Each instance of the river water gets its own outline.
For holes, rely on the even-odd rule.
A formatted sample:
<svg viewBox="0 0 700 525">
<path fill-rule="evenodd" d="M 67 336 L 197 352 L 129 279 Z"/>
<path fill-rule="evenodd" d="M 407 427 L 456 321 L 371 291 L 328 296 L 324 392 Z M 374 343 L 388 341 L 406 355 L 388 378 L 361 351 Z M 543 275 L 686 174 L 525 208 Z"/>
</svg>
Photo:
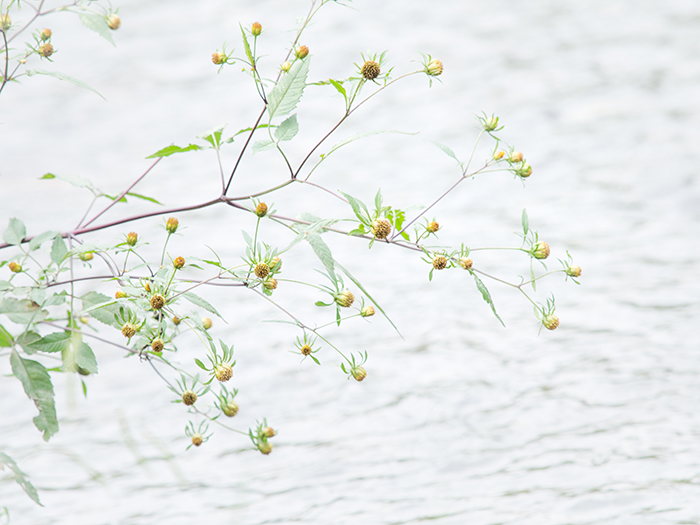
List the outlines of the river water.
<svg viewBox="0 0 700 525">
<path fill-rule="evenodd" d="M 556 0 L 411 2 L 356 0 L 352 8 L 325 6 L 303 40 L 312 50 L 311 80 L 348 75 L 361 52 L 389 50 L 390 65 L 407 72 L 420 51 L 440 58 L 446 66 L 440 83 L 413 76 L 367 105 L 338 132 L 338 139 L 373 128 L 421 133 L 416 136 L 381 135 L 340 150 L 312 180 L 369 200 L 381 185 L 389 203 L 407 207 L 430 202 L 456 179 L 454 163 L 426 140 L 443 141 L 465 158 L 477 134 L 474 114 L 496 112 L 507 127 L 499 135 L 525 153 L 535 171 L 525 185 L 502 173 L 464 184 L 434 211 L 444 230 L 441 242 L 474 246 L 516 245 L 521 209 L 560 259 L 568 249 L 583 270 L 580 287 L 557 276 L 542 284 L 539 300 L 555 292 L 561 327 L 541 335 L 528 303 L 511 290 L 490 284 L 505 329 L 498 324 L 465 273 L 442 272 L 428 283 L 426 265 L 412 254 L 378 245 L 365 255 L 362 242 L 325 236 L 334 253 L 384 304 L 404 338 L 378 317 L 344 326 L 330 337 L 345 350 L 370 352 L 365 382 L 345 381 L 329 348 L 320 351 L 321 368 L 288 353 L 296 333 L 283 325 L 259 323 L 281 315 L 252 294 L 211 289 L 205 296 L 220 307 L 228 324 L 215 320 L 214 335 L 236 345 L 240 414 L 232 421 L 244 430 L 264 416 L 279 432 L 271 456 L 252 451 L 246 438 L 220 429 L 203 447 L 186 451 L 184 412 L 148 365 L 124 357 L 116 348 L 94 344 L 101 373 L 89 379 L 86 400 L 75 377 L 55 377 L 61 431 L 46 444 L 31 423 L 35 411 L 15 379 L 0 381 L 0 448 L 16 460 L 38 488 L 45 507 L 35 506 L 12 481 L 0 481 L 0 505 L 9 508 L 12 524 L 403 524 L 424 522 L 477 525 L 700 524 L 700 300 L 700 184 L 694 158 L 700 138 L 700 4 L 691 0 L 561 2 Z M 7 87 L 0 100 L 0 207 L 3 217 L 22 217 L 30 233 L 73 227 L 84 211 L 89 195 L 59 182 L 37 180 L 45 172 L 90 177 L 103 191 L 117 193 L 149 166 L 144 157 L 173 142 L 181 145 L 225 122 L 232 131 L 251 125 L 260 109 L 249 81 L 234 65 L 217 76 L 208 56 L 225 41 L 240 51 L 238 23 L 262 22 L 268 72 L 277 65 L 296 19 L 308 10 L 308 1 L 206 2 L 123 0 L 116 49 L 63 13 L 46 22 L 54 31 L 55 63 L 44 67 L 81 78 L 109 100 L 49 78 L 34 77 Z M 166 159 L 138 188 L 172 206 L 205 200 L 217 191 L 219 176 L 212 155 L 200 152 Z M 230 210 L 217 208 L 178 215 L 185 231 L 168 250 L 206 258 L 210 244 L 229 262 L 238 259 L 248 219 Z M 296 162 L 336 119 L 343 105 L 327 88 L 309 87 L 299 110 L 301 133 L 289 153 Z M 284 165 L 270 152 L 246 158 L 233 190 L 239 195 L 285 179 Z M 276 199 L 279 212 L 340 216 L 349 213 L 318 192 L 295 189 Z M 527 273 L 522 258 L 474 252 L 474 259 L 497 275 Z M 314 295 L 285 284 L 275 293 L 279 301 L 312 320 Z M 85 238 L 99 244 L 135 228 L 159 250 L 159 218 Z M 319 265 L 302 244 L 285 259 L 286 278 Z M 153 209 L 152 204 L 136 202 L 108 213 L 107 219 Z M 198 351 L 194 342 L 181 345 L 181 362 L 189 364 Z M 267 242 L 284 242 L 288 237 L 266 226 Z M 232 166 L 239 139 L 223 154 L 224 166 Z M 8 359 L 1 359 L 0 372 L 9 374 Z"/>
</svg>

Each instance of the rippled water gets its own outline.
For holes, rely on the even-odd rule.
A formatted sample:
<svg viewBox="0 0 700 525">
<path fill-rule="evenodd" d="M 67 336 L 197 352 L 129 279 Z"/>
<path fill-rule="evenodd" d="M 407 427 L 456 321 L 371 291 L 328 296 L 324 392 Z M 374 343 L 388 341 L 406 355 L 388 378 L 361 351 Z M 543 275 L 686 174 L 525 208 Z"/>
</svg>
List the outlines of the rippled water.
<svg viewBox="0 0 700 525">
<path fill-rule="evenodd" d="M 334 252 L 386 305 L 405 338 L 401 340 L 379 319 L 346 327 L 334 336 L 346 349 L 371 351 L 366 382 L 345 382 L 329 352 L 320 354 L 324 367 L 309 366 L 287 352 L 295 332 L 257 321 L 280 317 L 253 297 L 212 290 L 207 297 L 221 305 L 229 324 L 215 333 L 236 344 L 241 429 L 265 415 L 280 432 L 269 458 L 249 449 L 245 438 L 219 431 L 206 446 L 185 452 L 183 413 L 148 366 L 96 345 L 101 373 L 89 379 L 89 397 L 85 401 L 74 378 L 56 378 L 61 431 L 46 445 L 30 421 L 35 411 L 14 379 L 0 380 L 0 449 L 14 457 L 39 489 L 45 508 L 36 507 L 13 482 L 0 481 L 0 505 L 9 507 L 14 524 L 355 523 L 528 524 L 700 524 L 699 300 L 700 185 L 694 158 L 700 134 L 700 4 L 692 1 L 477 1 L 409 2 L 356 0 L 354 10 L 328 5 L 308 33 L 313 79 L 344 76 L 361 51 L 390 49 L 391 64 L 402 70 L 421 50 L 444 60 L 444 79 L 429 90 L 424 78 L 411 79 L 357 114 L 338 137 L 369 129 L 421 130 L 418 138 L 384 136 L 358 143 L 328 162 L 316 181 L 367 198 L 381 184 L 389 202 L 406 206 L 425 203 L 449 185 L 456 174 L 450 160 L 421 139 L 440 140 L 465 157 L 477 132 L 472 116 L 482 110 L 499 114 L 507 127 L 501 134 L 525 152 L 535 170 L 525 187 L 504 175 L 465 184 L 436 211 L 446 242 L 473 246 L 513 244 L 522 207 L 559 257 L 568 249 L 584 270 L 581 287 L 554 279 L 543 289 L 556 291 L 560 329 L 539 335 L 530 307 L 513 293 L 491 286 L 507 329 L 500 328 L 468 279 L 445 272 L 428 284 L 425 265 L 414 257 L 379 245 L 361 259 L 355 243 L 329 237 Z M 232 68 L 217 76 L 207 58 L 223 40 L 238 46 L 238 23 L 263 22 L 270 68 L 292 35 L 285 32 L 308 7 L 306 0 L 202 3 L 124 0 L 117 49 L 89 34 L 67 15 L 53 18 L 56 69 L 80 78 L 101 91 L 110 102 L 54 80 L 35 77 L 5 91 L 0 99 L 0 208 L 4 217 L 22 216 L 31 232 L 72 226 L 81 216 L 88 196 L 38 177 L 47 171 L 91 177 L 105 191 L 116 192 L 148 166 L 144 157 L 171 142 L 182 144 L 226 121 L 233 130 L 250 125 L 259 110 L 246 78 Z M 201 152 L 166 161 L 138 188 L 173 205 L 206 199 L 219 180 L 213 160 Z M 245 220 L 226 209 L 181 214 L 187 232 L 172 248 L 205 257 L 200 243 L 220 246 L 224 257 L 238 257 Z M 341 103 L 319 88 L 309 88 L 299 114 L 302 130 L 295 159 L 324 132 Z M 274 155 L 251 157 L 235 191 L 244 193 L 285 177 Z M 280 212 L 340 213 L 336 206 L 298 192 L 277 201 Z M 507 272 L 516 260 L 489 257 L 482 262 L 495 272 Z M 140 234 L 156 239 L 158 222 L 139 225 Z M 302 247 L 294 264 L 317 264 Z M 278 297 L 293 304 L 297 291 L 279 289 Z M 145 203 L 109 216 L 151 209 Z M 237 142 L 224 157 L 228 166 L 235 157 Z M 183 362 L 195 355 L 183 346 Z M 6 357 L 0 371 L 10 372 Z"/>
</svg>

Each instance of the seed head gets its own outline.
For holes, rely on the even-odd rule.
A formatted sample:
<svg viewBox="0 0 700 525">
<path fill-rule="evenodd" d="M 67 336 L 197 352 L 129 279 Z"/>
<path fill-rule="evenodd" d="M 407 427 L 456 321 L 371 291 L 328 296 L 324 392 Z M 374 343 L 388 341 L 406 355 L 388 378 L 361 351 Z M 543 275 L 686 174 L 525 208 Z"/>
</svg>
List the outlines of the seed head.
<svg viewBox="0 0 700 525">
<path fill-rule="evenodd" d="M 9 14 L 0 14 L 0 27 L 3 31 L 7 31 L 11 27 L 12 21 L 11 23 L 11 18 Z"/>
<path fill-rule="evenodd" d="M 266 215 L 268 210 L 268 206 L 264 202 L 260 202 L 256 207 L 255 212 L 256 215 L 261 218 L 265 216 Z"/>
<path fill-rule="evenodd" d="M 132 246 L 132 247 L 136 245 L 138 241 L 138 234 L 135 232 L 129 232 L 126 237 L 126 241 L 127 245 Z"/>
<path fill-rule="evenodd" d="M 265 455 L 268 455 L 272 451 L 273 445 L 267 441 L 266 440 L 262 441 L 262 440 L 257 443 L 257 447 L 260 452 Z"/>
<path fill-rule="evenodd" d="M 426 228 L 428 232 L 433 233 L 437 232 L 440 228 L 440 224 L 435 221 L 430 221 L 432 222 L 429 222 Z"/>
<path fill-rule="evenodd" d="M 262 30 L 262 26 L 260 23 L 256 22 L 252 24 L 251 33 L 256 37 L 260 35 Z"/>
<path fill-rule="evenodd" d="M 361 73 L 363 77 L 367 80 L 373 80 L 379 76 L 380 72 L 380 65 L 376 61 L 370 60 L 364 63 L 361 69 Z"/>
<path fill-rule="evenodd" d="M 309 49 L 307 46 L 303 45 L 299 46 L 295 52 L 295 54 L 296 58 L 300 59 L 304 59 L 309 53 Z"/>
<path fill-rule="evenodd" d="M 164 343 L 162 339 L 158 338 L 152 341 L 151 346 L 152 351 L 156 353 L 160 353 L 163 351 L 164 347 Z"/>
<path fill-rule="evenodd" d="M 255 266 L 254 271 L 254 273 L 258 278 L 263 279 L 269 275 L 270 271 L 270 270 L 269 266 L 265 263 L 259 263 Z"/>
<path fill-rule="evenodd" d="M 155 310 L 161 310 L 165 305 L 165 299 L 162 295 L 158 294 L 154 294 L 156 295 L 153 295 L 150 301 L 151 308 Z"/>
<path fill-rule="evenodd" d="M 173 234 L 177 231 L 179 224 L 179 220 L 173 217 L 171 217 L 167 219 L 166 224 L 166 230 L 167 230 L 169 234 Z"/>
<path fill-rule="evenodd" d="M 121 24 L 121 20 L 119 16 L 115 14 L 112 14 L 107 17 L 107 21 L 108 25 L 111 30 L 118 30 Z"/>
<path fill-rule="evenodd" d="M 120 291 L 115 292 L 115 298 L 118 299 L 125 298 L 127 297 L 127 293 L 123 291 L 120 290 Z"/>
<path fill-rule="evenodd" d="M 230 380 L 233 374 L 233 370 L 231 366 L 225 363 L 223 364 L 219 364 L 214 367 L 214 373 L 217 380 L 221 382 L 226 382 Z"/>
<path fill-rule="evenodd" d="M 238 404 L 231 400 L 221 405 L 222 412 L 228 417 L 234 417 L 238 413 L 239 409 Z"/>
<path fill-rule="evenodd" d="M 197 395 L 194 391 L 190 390 L 185 390 L 182 395 L 182 401 L 185 405 L 189 406 L 193 405 L 196 401 L 197 399 Z"/>
<path fill-rule="evenodd" d="M 174 267 L 178 270 L 183 268 L 185 264 L 185 260 L 182 256 L 177 256 L 173 262 Z"/>
<path fill-rule="evenodd" d="M 566 270 L 566 274 L 569 276 L 574 277 L 578 277 L 581 275 L 582 271 L 580 267 L 575 265 L 573 266 L 569 266 Z"/>
<path fill-rule="evenodd" d="M 526 178 L 530 176 L 532 172 L 532 169 L 530 165 L 526 163 L 523 164 L 523 165 L 515 170 L 515 174 L 521 177 L 522 178 Z"/>
<path fill-rule="evenodd" d="M 201 434 L 200 433 L 196 433 L 192 436 L 191 440 L 193 445 L 199 447 L 203 442 L 203 438 Z"/>
<path fill-rule="evenodd" d="M 556 315 L 552 313 L 545 316 L 542 320 L 543 326 L 549 330 L 555 330 L 559 325 L 559 319 Z"/>
<path fill-rule="evenodd" d="M 468 270 L 472 268 L 473 262 L 471 259 L 465 257 L 461 257 L 458 261 L 458 263 L 463 269 Z"/>
<path fill-rule="evenodd" d="M 288 73 L 291 67 L 291 63 L 287 61 L 286 61 L 280 66 L 282 71 L 286 73 L 287 71 Z"/>
<path fill-rule="evenodd" d="M 505 154 L 505 151 L 501 150 L 500 150 L 495 153 L 494 152 L 493 159 L 495 160 L 499 160 L 503 158 Z"/>
<path fill-rule="evenodd" d="M 206 330 L 210 329 L 212 325 L 212 321 L 210 318 L 206 317 L 202 318 L 202 325 L 205 330 Z"/>
<path fill-rule="evenodd" d="M 392 226 L 388 219 L 383 218 L 373 221 L 370 229 L 375 238 L 382 240 L 387 238 L 391 232 Z"/>
<path fill-rule="evenodd" d="M 41 40 L 45 42 L 46 41 L 52 36 L 52 32 L 51 29 L 43 29 L 40 35 Z"/>
<path fill-rule="evenodd" d="M 89 261 L 93 259 L 94 258 L 93 253 L 89 252 L 85 252 L 87 253 L 83 253 L 79 254 L 79 258 L 83 261 Z"/>
<path fill-rule="evenodd" d="M 351 292 L 347 290 L 343 290 L 338 294 L 334 296 L 335 302 L 340 306 L 346 308 L 350 307 L 354 301 L 354 296 Z"/>
<path fill-rule="evenodd" d="M 267 289 L 269 290 L 273 290 L 277 289 L 278 283 L 277 279 L 272 278 L 268 278 L 263 282 L 263 286 Z"/>
<path fill-rule="evenodd" d="M 439 60 L 435 59 L 428 63 L 425 70 L 429 76 L 438 76 L 442 74 L 443 70 L 443 63 Z"/>
<path fill-rule="evenodd" d="M 18 263 L 14 262 L 10 262 L 8 266 L 11 272 L 16 273 L 20 273 L 22 270 L 22 266 Z"/>
<path fill-rule="evenodd" d="M 181 323 L 181 319 L 179 317 L 175 316 L 174 316 L 172 320 L 173 322 L 176 326 L 180 324 Z"/>
<path fill-rule="evenodd" d="M 54 52 L 54 50 L 53 46 L 49 43 L 45 43 L 38 47 L 39 48 L 38 52 L 41 57 L 46 58 L 50 57 Z"/>
<path fill-rule="evenodd" d="M 360 314 L 363 317 L 367 317 L 374 316 L 375 314 L 375 309 L 371 306 L 366 306 L 361 309 Z"/>
<path fill-rule="evenodd" d="M 217 65 L 220 65 L 225 63 L 227 59 L 227 56 L 222 53 L 216 52 L 212 54 L 212 62 Z"/>
<path fill-rule="evenodd" d="M 270 427 L 265 427 L 262 432 L 262 435 L 266 438 L 270 438 L 274 437 L 277 433 L 275 430 Z"/>
<path fill-rule="evenodd" d="M 522 153 L 518 151 L 514 151 L 508 158 L 508 162 L 513 163 L 522 162 L 523 158 L 524 158 Z"/>
<path fill-rule="evenodd" d="M 550 254 L 550 246 L 545 242 L 538 242 L 533 248 L 531 252 L 534 257 L 538 259 L 546 259 Z"/>
<path fill-rule="evenodd" d="M 129 339 L 135 335 L 139 330 L 138 326 L 132 323 L 125 323 L 122 327 L 121 331 L 122 335 L 128 339 Z"/>
<path fill-rule="evenodd" d="M 310 345 L 306 344 L 300 348 L 302 355 L 307 356 L 311 354 L 312 352 L 312 348 Z"/>
<path fill-rule="evenodd" d="M 366 378 L 367 374 L 366 370 L 362 367 L 360 366 L 356 366 L 351 369 L 351 374 L 356 381 L 360 382 L 364 380 Z"/>
<path fill-rule="evenodd" d="M 442 270 L 446 268 L 448 263 L 448 261 L 446 257 L 440 255 L 440 256 L 435 257 L 432 264 L 434 269 L 438 270 Z"/>
</svg>

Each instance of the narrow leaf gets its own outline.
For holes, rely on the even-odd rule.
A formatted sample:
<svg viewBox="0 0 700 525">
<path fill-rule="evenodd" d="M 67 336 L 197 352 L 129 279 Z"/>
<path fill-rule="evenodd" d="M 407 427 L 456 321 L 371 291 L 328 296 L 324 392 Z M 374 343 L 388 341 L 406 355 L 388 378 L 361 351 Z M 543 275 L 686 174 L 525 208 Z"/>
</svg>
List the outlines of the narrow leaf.
<svg viewBox="0 0 700 525">
<path fill-rule="evenodd" d="M 457 161 L 460 165 L 462 164 L 453 151 L 447 146 L 438 142 L 434 141 L 428 141 L 430 142 L 441 150 L 450 157 Z"/>
<path fill-rule="evenodd" d="M 501 322 L 501 323 L 505 328 L 505 325 L 503 321 L 497 313 L 492 299 L 490 293 L 484 284 L 481 280 L 476 274 L 472 272 L 474 278 L 478 289 L 481 293 L 484 300 L 488 303 L 497 319 Z"/>
<path fill-rule="evenodd" d="M 146 159 L 162 157 L 166 157 L 176 153 L 180 153 L 184 152 L 201 150 L 202 149 L 199 145 L 191 144 L 185 147 L 181 147 L 174 145 L 170 145 L 145 158 L 148 158 Z"/>
<path fill-rule="evenodd" d="M 357 199 L 346 193 L 340 192 L 343 196 L 347 198 L 355 214 L 360 221 L 364 223 L 370 223 L 370 215 L 367 207 L 361 200 Z M 364 214 L 363 215 L 362 210 L 364 210 Z"/>
<path fill-rule="evenodd" d="M 24 224 L 21 220 L 15 218 L 11 218 L 8 227 L 3 234 L 3 238 L 6 243 L 13 245 L 20 245 L 22 241 L 26 236 L 26 228 Z"/>
<path fill-rule="evenodd" d="M 247 36 L 241 24 L 239 24 L 241 30 L 243 41 L 244 49 L 247 57 L 251 66 L 255 64 L 254 58 L 248 41 Z"/>
<path fill-rule="evenodd" d="M 191 292 L 185 292 L 181 295 L 189 301 L 197 306 L 202 308 L 215 315 L 225 321 L 223 317 L 219 313 L 209 302 L 195 294 Z"/>
<path fill-rule="evenodd" d="M 293 139 L 299 131 L 299 127 L 296 114 L 293 114 L 282 122 L 275 131 L 275 137 L 279 143 L 279 141 L 288 141 Z"/>
<path fill-rule="evenodd" d="M 311 58 L 307 57 L 306 59 L 296 61 L 292 66 L 289 72 L 283 75 L 269 94 L 268 101 L 268 110 L 270 118 L 287 115 L 295 109 L 301 98 L 305 87 Z"/>
<path fill-rule="evenodd" d="M 162 205 L 162 203 L 155 199 L 150 197 L 135 193 L 131 192 L 128 192 L 127 195 L 151 202 L 160 205 Z"/>
<path fill-rule="evenodd" d="M 45 75 L 54 77 L 60 80 L 68 82 L 73 84 L 79 87 L 89 90 L 93 92 L 102 98 L 106 101 L 106 98 L 93 88 L 87 84 L 77 79 L 65 74 L 58 72 L 52 72 L 41 70 L 27 70 L 26 72 L 27 76 L 40 75 Z"/>
<path fill-rule="evenodd" d="M 306 239 L 309 243 L 317 256 L 325 266 L 329 274 L 334 281 L 336 280 L 334 268 L 334 261 L 330 249 L 327 245 L 321 238 L 319 234 L 314 233 L 306 235 Z"/>
<path fill-rule="evenodd" d="M 207 370 L 206 366 L 202 363 L 202 361 L 196 358 L 194 360 L 197 365 L 198 366 L 202 369 L 206 371 Z"/>
<path fill-rule="evenodd" d="M 338 81 L 331 79 L 329 79 L 330 84 L 334 86 L 335 88 L 344 98 L 347 102 L 347 94 L 345 89 Z"/>
<path fill-rule="evenodd" d="M 521 220 L 524 235 L 527 235 L 529 230 L 529 219 L 526 210 L 527 209 L 523 209 Z"/>
<path fill-rule="evenodd" d="M 35 404 L 39 411 L 39 415 L 34 418 L 35 426 L 44 433 L 43 437 L 46 442 L 58 431 L 58 425 L 54 401 L 54 391 L 50 377 L 44 366 L 35 361 L 21 358 L 13 348 L 10 358 L 13 374 L 20 380 L 27 395 Z"/>
<path fill-rule="evenodd" d="M 79 17 L 82 23 L 88 28 L 96 32 L 115 47 L 116 45 L 111 34 L 112 30 L 110 28 L 104 15 L 81 13 Z"/>
<path fill-rule="evenodd" d="M 7 466 L 13 472 L 15 480 L 29 497 L 36 503 L 43 506 L 40 502 L 37 491 L 31 483 L 26 475 L 18 466 L 14 460 L 4 453 L 0 452 L 0 467 Z"/>
<path fill-rule="evenodd" d="M 0 324 L 0 347 L 11 347 L 14 342 L 13 338 L 9 332 Z"/>
</svg>

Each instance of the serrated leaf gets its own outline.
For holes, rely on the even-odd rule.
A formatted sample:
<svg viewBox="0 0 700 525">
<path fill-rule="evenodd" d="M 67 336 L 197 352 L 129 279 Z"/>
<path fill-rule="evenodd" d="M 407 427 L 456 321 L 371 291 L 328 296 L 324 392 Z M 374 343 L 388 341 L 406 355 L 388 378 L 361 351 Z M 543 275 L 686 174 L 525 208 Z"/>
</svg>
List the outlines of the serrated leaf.
<svg viewBox="0 0 700 525">
<path fill-rule="evenodd" d="M 112 31 L 108 24 L 105 16 L 96 14 L 80 13 L 79 17 L 82 23 L 88 28 L 96 32 L 115 47 L 117 46 L 113 39 L 111 33 Z"/>
<path fill-rule="evenodd" d="M 19 300 L 11 298 L 5 298 L 0 301 L 0 313 L 4 314 L 12 321 L 16 323 L 25 325 L 37 323 L 43 321 L 49 313 L 41 309 L 30 300 Z"/>
<path fill-rule="evenodd" d="M 226 126 L 226 124 L 218 127 L 211 131 L 197 137 L 210 143 L 213 148 L 217 148 L 221 143 L 221 136 Z"/>
<path fill-rule="evenodd" d="M 10 333 L 0 324 L 0 347 L 10 347 L 14 344 L 14 340 Z"/>
<path fill-rule="evenodd" d="M 27 70 L 26 72 L 27 76 L 40 75 L 44 75 L 51 76 L 60 80 L 68 82 L 73 84 L 79 87 L 89 90 L 93 92 L 105 100 L 107 99 L 96 90 L 87 84 L 75 78 L 65 74 L 58 72 L 52 72 L 41 70 Z"/>
<path fill-rule="evenodd" d="M 34 331 L 29 330 L 23 333 L 18 336 L 15 342 L 22 347 L 24 351 L 28 354 L 32 354 L 34 352 L 30 345 L 34 342 L 41 339 L 40 335 Z"/>
<path fill-rule="evenodd" d="M 476 274 L 472 272 L 472 274 L 475 280 L 477 288 L 480 292 L 484 300 L 488 303 L 491 308 L 493 313 L 505 328 L 505 325 L 503 321 L 497 313 L 492 299 L 490 293 L 484 284 L 481 280 Z"/>
<path fill-rule="evenodd" d="M 330 276 L 334 281 L 337 280 L 335 276 L 334 261 L 330 248 L 327 245 L 317 233 L 306 234 L 306 239 L 309 243 L 317 256 L 325 266 Z"/>
<path fill-rule="evenodd" d="M 64 351 L 70 345 L 71 333 L 66 331 L 62 331 L 49 334 L 42 338 L 27 345 L 32 349 L 32 353 L 36 352 L 55 353 Z"/>
<path fill-rule="evenodd" d="M 220 318 L 225 321 L 223 317 L 219 313 L 209 302 L 195 294 L 191 292 L 184 292 L 182 295 L 183 297 L 195 305 L 204 309 Z"/>
<path fill-rule="evenodd" d="M 361 201 L 357 199 L 346 193 L 340 192 L 349 202 L 355 214 L 360 221 L 367 224 L 371 224 L 371 218 L 367 206 Z M 364 214 L 361 212 L 364 210 Z"/>
<path fill-rule="evenodd" d="M 521 222 L 523 230 L 524 235 L 527 235 L 529 230 L 529 219 L 527 214 L 526 209 L 523 209 L 521 220 Z"/>
<path fill-rule="evenodd" d="M 63 304 L 68 296 L 67 292 L 65 290 L 59 293 L 56 293 L 44 300 L 42 304 L 43 307 L 53 306 Z"/>
<path fill-rule="evenodd" d="M 51 259 L 55 264 L 59 265 L 64 259 L 68 253 L 68 249 L 63 238 L 58 234 L 54 239 L 51 250 Z"/>
<path fill-rule="evenodd" d="M 276 143 L 271 140 L 260 140 L 262 141 L 257 141 L 253 144 L 252 149 L 252 153 L 253 155 L 257 153 L 271 149 L 275 147 Z"/>
<path fill-rule="evenodd" d="M 450 157 L 457 161 L 460 165 L 462 164 L 453 151 L 447 146 L 438 142 L 434 141 L 428 141 L 440 149 L 446 154 Z"/>
<path fill-rule="evenodd" d="M 288 114 L 295 109 L 301 98 L 305 87 L 310 63 L 310 56 L 305 59 L 296 61 L 292 66 L 289 72 L 283 75 L 269 94 L 268 99 L 268 111 L 270 118 L 283 116 Z"/>
<path fill-rule="evenodd" d="M 76 344 L 76 363 L 79 367 L 88 371 L 92 374 L 98 373 L 98 368 L 96 358 L 93 351 L 89 345 L 82 341 Z"/>
<path fill-rule="evenodd" d="M 251 66 L 255 64 L 254 58 L 248 41 L 247 36 L 241 24 L 239 24 L 241 30 L 243 41 L 244 49 L 247 57 Z"/>
<path fill-rule="evenodd" d="M 118 328 L 122 327 L 115 319 L 115 315 L 119 314 L 120 307 L 115 300 L 103 294 L 93 291 L 81 296 L 83 307 L 83 313 L 89 312 L 91 317 L 104 324 Z"/>
<path fill-rule="evenodd" d="M 293 139 L 299 131 L 299 127 L 296 114 L 293 114 L 282 122 L 275 130 L 274 135 L 278 142 L 283 141 L 288 141 Z"/>
<path fill-rule="evenodd" d="M 10 358 L 13 375 L 20 380 L 27 395 L 35 404 L 40 414 L 33 419 L 35 426 L 44 433 L 43 437 L 46 442 L 58 431 L 58 425 L 54 401 L 54 391 L 50 376 L 43 365 L 35 361 L 24 359 L 13 348 Z"/>
<path fill-rule="evenodd" d="M 58 232 L 54 231 L 48 231 L 40 234 L 34 237 L 29 243 L 29 251 L 33 251 L 39 248 L 41 245 L 43 243 L 50 239 L 54 238 Z"/>
<path fill-rule="evenodd" d="M 13 472 L 15 480 L 29 497 L 36 503 L 43 506 L 40 501 L 36 490 L 29 480 L 27 476 L 18 466 L 14 460 L 4 453 L 0 451 L 0 467 L 7 466 Z"/>
<path fill-rule="evenodd" d="M 171 145 L 164 148 L 151 155 L 147 156 L 146 159 L 162 157 L 166 157 L 176 153 L 179 153 L 191 151 L 195 151 L 203 149 L 199 146 L 194 144 L 190 144 L 185 147 L 180 147 L 175 145 Z"/>
<path fill-rule="evenodd" d="M 50 173 L 46 173 L 44 176 L 40 177 L 40 180 L 49 179 L 53 179 L 57 177 L 54 174 Z"/>
<path fill-rule="evenodd" d="M 26 236 L 26 228 L 23 222 L 16 218 L 11 218 L 8 226 L 3 235 L 3 238 L 5 242 L 11 245 L 20 245 L 22 241 Z"/>
</svg>

